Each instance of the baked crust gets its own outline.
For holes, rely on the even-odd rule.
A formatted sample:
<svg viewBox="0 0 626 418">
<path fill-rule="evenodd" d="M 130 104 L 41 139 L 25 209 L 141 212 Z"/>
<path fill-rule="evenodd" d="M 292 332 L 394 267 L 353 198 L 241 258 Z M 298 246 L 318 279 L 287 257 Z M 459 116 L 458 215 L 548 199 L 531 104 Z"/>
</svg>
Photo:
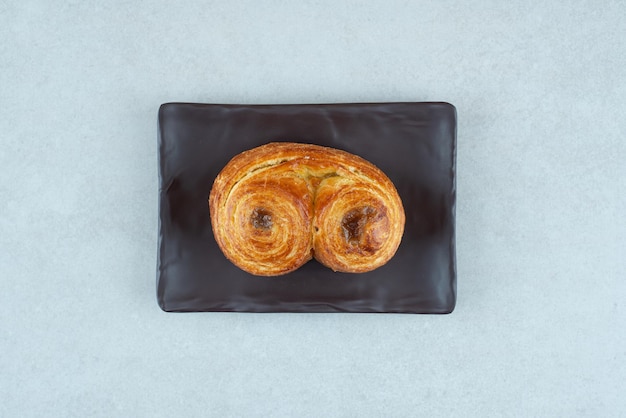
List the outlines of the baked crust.
<svg viewBox="0 0 626 418">
<path fill-rule="evenodd" d="M 240 268 L 254 275 L 271 276 L 285 274 L 295 270 L 314 257 L 321 263 L 335 271 L 348 272 L 367 272 L 382 266 L 392 258 L 400 243 L 404 229 L 405 215 L 400 198 L 393 184 L 381 170 L 362 158 L 341 150 L 309 144 L 293 143 L 270 143 L 238 154 L 224 167 L 215 180 L 209 198 L 209 205 L 214 236 L 220 248 L 228 259 Z"/>
</svg>

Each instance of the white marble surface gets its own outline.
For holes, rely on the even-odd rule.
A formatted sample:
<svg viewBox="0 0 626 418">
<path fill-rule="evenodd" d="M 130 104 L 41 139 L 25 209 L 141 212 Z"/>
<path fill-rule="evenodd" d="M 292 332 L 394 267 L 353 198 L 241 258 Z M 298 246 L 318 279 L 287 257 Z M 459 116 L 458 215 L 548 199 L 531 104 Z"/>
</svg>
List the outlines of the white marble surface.
<svg viewBox="0 0 626 418">
<path fill-rule="evenodd" d="M 0 416 L 5 417 L 194 417 L 381 417 L 626 416 L 626 137 L 626 4 L 622 1 L 316 1 L 72 2 L 33 0 L 0 2 Z M 161 102 L 285 103 L 444 100 L 458 108 L 458 306 L 450 316 L 316 314 L 165 314 L 155 301 L 157 197 L 156 115 Z"/>
</svg>

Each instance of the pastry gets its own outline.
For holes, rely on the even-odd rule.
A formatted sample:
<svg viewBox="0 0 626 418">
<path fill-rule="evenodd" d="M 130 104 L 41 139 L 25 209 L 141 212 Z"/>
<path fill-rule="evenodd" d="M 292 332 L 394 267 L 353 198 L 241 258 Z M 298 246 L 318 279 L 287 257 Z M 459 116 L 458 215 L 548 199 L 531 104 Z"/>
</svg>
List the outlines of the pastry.
<svg viewBox="0 0 626 418">
<path fill-rule="evenodd" d="M 393 184 L 381 170 L 362 158 L 344 151 L 315 145 L 295 143 L 270 143 L 244 152 L 234 157 L 217 176 L 209 197 L 209 205 L 213 232 L 219 246 L 228 259 L 242 269 L 252 274 L 263 276 L 281 275 L 295 270 L 314 257 L 321 263 L 335 271 L 348 272 L 367 272 L 382 266 L 395 254 L 403 234 L 405 218 L 401 200 Z"/>
</svg>

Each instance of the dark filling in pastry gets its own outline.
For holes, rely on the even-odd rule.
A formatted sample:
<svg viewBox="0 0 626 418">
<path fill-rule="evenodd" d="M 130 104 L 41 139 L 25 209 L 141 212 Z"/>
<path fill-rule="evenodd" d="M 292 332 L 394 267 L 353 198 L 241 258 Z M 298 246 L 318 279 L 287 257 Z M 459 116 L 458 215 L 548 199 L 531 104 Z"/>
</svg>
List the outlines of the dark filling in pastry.
<svg viewBox="0 0 626 418">
<path fill-rule="evenodd" d="M 272 219 L 271 212 L 264 208 L 255 208 L 251 215 L 251 221 L 253 225 L 256 229 L 260 229 L 267 230 L 271 229 L 273 224 Z"/>
<path fill-rule="evenodd" d="M 342 228 L 346 242 L 355 245 L 359 244 L 364 228 L 370 219 L 372 219 L 376 214 L 376 210 L 368 205 L 363 207 L 352 210 L 345 214 L 342 220 Z"/>
</svg>

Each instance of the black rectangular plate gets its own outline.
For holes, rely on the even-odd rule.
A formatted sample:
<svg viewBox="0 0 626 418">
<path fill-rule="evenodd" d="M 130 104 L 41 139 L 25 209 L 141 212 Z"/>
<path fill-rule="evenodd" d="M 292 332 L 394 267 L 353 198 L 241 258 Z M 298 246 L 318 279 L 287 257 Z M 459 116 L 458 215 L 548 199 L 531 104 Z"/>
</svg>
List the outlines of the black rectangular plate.
<svg viewBox="0 0 626 418">
<path fill-rule="evenodd" d="M 160 307 L 166 311 L 310 312 L 451 313 L 456 303 L 455 231 L 456 109 L 448 103 L 398 103 L 307 105 L 229 105 L 168 103 L 161 106 L 159 112 L 159 145 L 160 207 L 157 296 Z M 367 159 L 385 172 L 397 187 L 406 212 L 405 232 L 397 254 L 384 266 L 371 272 L 360 274 L 336 273 L 313 260 L 294 272 L 278 277 L 257 277 L 240 270 L 226 259 L 214 241 L 208 207 L 208 197 L 215 177 L 231 158 L 243 151 L 273 141 L 311 143 L 345 150 Z"/>
</svg>

